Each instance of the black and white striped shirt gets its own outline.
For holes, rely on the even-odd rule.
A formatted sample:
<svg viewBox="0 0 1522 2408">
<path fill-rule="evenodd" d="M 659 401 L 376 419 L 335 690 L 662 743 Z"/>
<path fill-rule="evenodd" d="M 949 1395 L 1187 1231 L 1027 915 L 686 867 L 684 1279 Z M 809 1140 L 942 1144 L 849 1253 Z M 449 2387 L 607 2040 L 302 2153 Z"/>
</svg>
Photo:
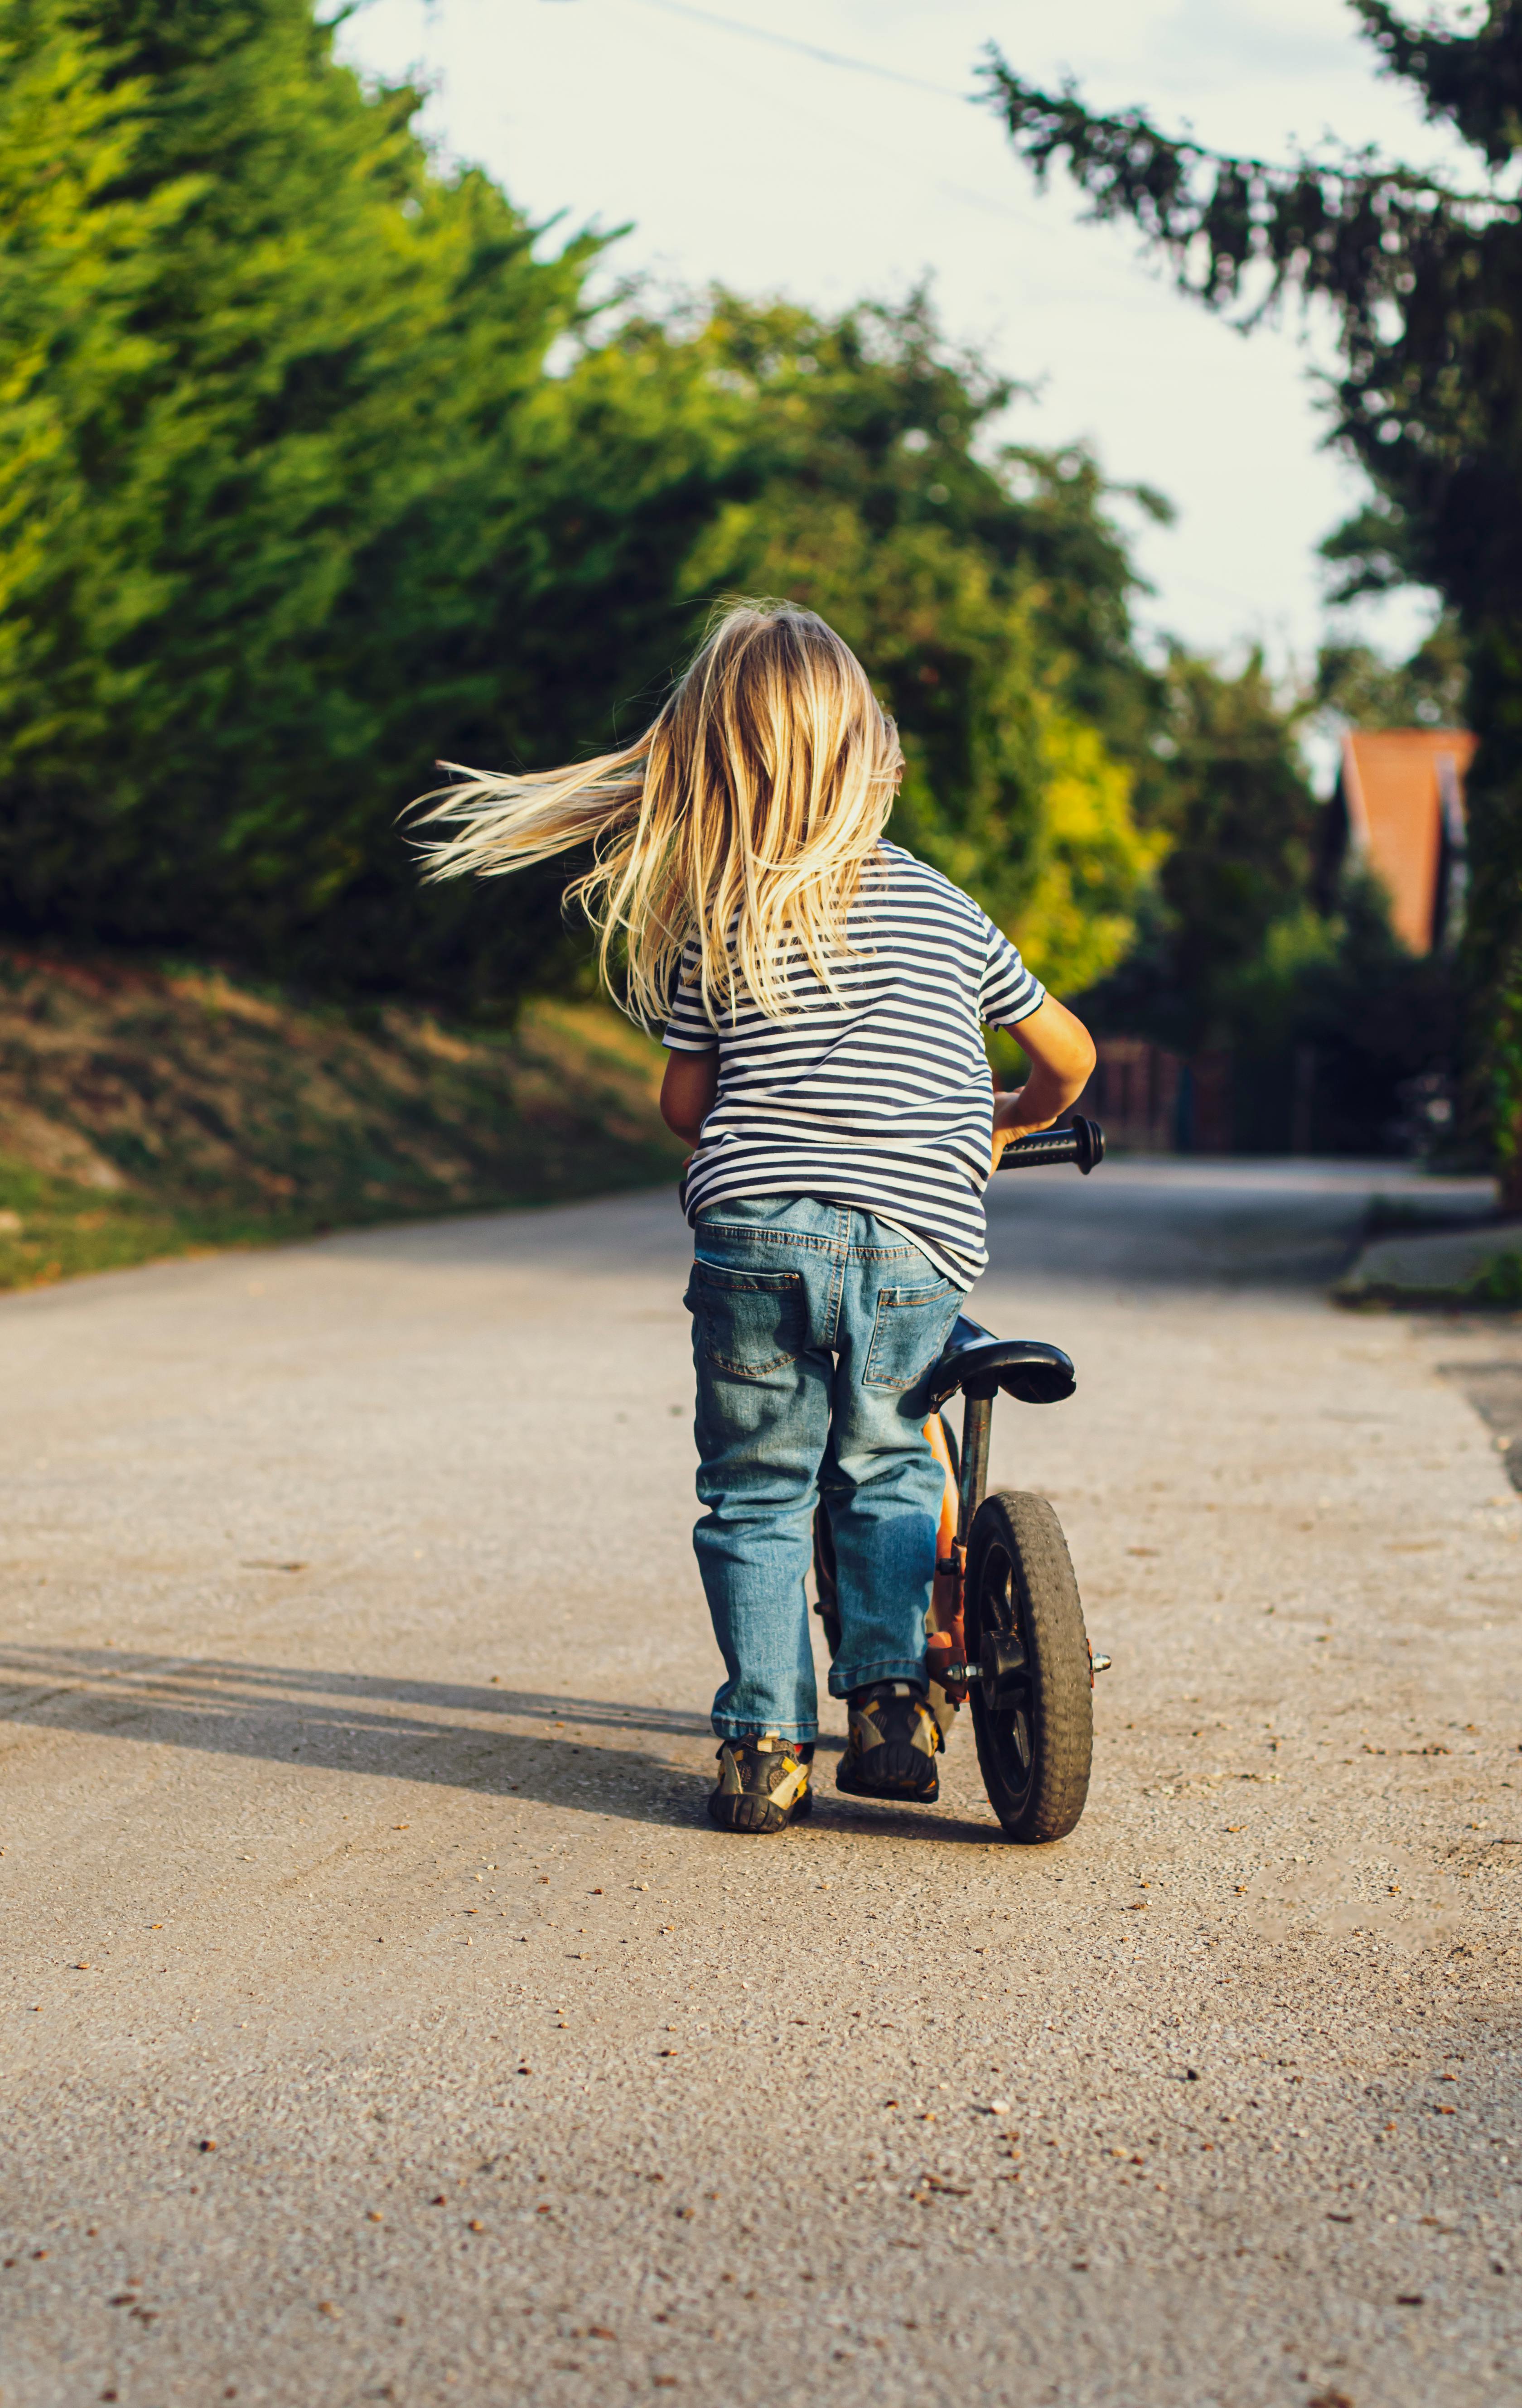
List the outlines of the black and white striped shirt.
<svg viewBox="0 0 1522 2408">
<path fill-rule="evenodd" d="M 909 1237 L 947 1276 L 969 1287 L 987 1263 L 983 1191 L 990 1171 L 992 1094 L 980 1025 L 1015 1025 L 1040 1007 L 1046 992 L 982 909 L 940 873 L 894 845 L 884 843 L 866 871 L 847 924 L 852 952 L 839 968 L 837 1000 L 798 953 L 783 970 L 791 1009 L 783 1021 L 769 1020 L 745 997 L 732 1013 L 716 1001 L 711 1021 L 697 986 L 698 942 L 689 940 L 663 1041 L 672 1051 L 720 1054 L 717 1094 L 688 1169 L 685 1208 L 691 1222 L 703 1208 L 745 1196 L 805 1195 L 874 1212 Z"/>
</svg>

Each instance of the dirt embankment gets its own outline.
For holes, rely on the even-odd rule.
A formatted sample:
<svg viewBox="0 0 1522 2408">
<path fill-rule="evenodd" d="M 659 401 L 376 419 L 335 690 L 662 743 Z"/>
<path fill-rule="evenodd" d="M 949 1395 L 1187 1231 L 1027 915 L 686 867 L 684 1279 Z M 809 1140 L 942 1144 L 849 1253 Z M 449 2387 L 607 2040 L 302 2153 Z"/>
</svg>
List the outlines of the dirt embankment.
<svg viewBox="0 0 1522 2408">
<path fill-rule="evenodd" d="M 530 1006 L 510 1036 L 452 1031 L 418 1010 L 394 1005 L 358 1014 L 296 1004 L 211 969 L 154 969 L 107 958 L 78 962 L 7 949 L 0 953 L 0 1286 L 15 1286 L 217 1244 L 264 1242 L 328 1227 L 481 1207 L 548 1202 L 673 1177 L 683 1153 L 658 1121 L 659 1051 L 606 1008 L 563 1004 Z"/>
</svg>

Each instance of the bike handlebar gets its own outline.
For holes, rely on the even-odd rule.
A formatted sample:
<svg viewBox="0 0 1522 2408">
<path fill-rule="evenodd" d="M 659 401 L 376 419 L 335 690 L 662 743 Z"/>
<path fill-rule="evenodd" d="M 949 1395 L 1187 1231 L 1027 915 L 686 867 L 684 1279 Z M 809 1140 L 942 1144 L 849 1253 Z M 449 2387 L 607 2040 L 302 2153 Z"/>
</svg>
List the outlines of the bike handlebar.
<svg viewBox="0 0 1522 2408">
<path fill-rule="evenodd" d="M 1105 1147 L 1102 1127 L 1091 1119 L 1078 1117 L 1070 1125 L 1030 1133 L 1007 1146 L 1000 1156 L 999 1168 L 1036 1168 L 1074 1162 L 1085 1177 L 1104 1157 Z"/>
<path fill-rule="evenodd" d="M 1101 1125 L 1090 1119 L 1078 1117 L 1069 1125 L 1031 1133 L 1005 1147 L 999 1161 L 999 1169 L 1032 1168 L 1074 1162 L 1085 1177 L 1105 1156 L 1105 1141 Z M 685 1204 L 687 1179 L 692 1165 L 691 1158 L 680 1174 L 678 1194 Z"/>
</svg>

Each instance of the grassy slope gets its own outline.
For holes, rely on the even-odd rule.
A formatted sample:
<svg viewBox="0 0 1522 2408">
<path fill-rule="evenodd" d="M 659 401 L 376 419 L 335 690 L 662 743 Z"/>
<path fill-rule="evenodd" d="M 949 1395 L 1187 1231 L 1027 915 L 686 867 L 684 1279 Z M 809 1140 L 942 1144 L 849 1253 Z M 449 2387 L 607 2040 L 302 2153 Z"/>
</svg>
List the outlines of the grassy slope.
<svg viewBox="0 0 1522 2408">
<path fill-rule="evenodd" d="M 484 1039 L 445 1030 L 424 1013 L 394 1006 L 363 1017 L 297 1007 L 208 970 L 159 971 L 109 960 L 77 962 L 0 951 L 0 1287 L 13 1287 L 216 1246 L 274 1242 L 332 1227 L 476 1208 L 539 1203 L 673 1179 L 683 1151 L 662 1127 L 655 1109 L 660 1051 L 604 1007 L 546 1004 L 530 1009 L 511 1037 Z"/>
</svg>

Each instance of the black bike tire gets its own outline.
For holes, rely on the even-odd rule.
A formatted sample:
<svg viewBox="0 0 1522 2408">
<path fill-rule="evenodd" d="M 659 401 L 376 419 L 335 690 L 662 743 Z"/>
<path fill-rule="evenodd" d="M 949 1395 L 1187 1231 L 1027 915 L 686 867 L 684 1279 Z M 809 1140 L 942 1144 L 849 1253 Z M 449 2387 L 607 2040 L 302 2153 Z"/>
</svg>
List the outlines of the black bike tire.
<svg viewBox="0 0 1522 2408">
<path fill-rule="evenodd" d="M 1011 1766 L 1019 1767 L 1013 1736 L 975 1683 L 970 1702 L 980 1769 L 988 1799 L 1006 1833 L 1021 1843 L 1044 1845 L 1075 1828 L 1087 1799 L 1093 1750 L 1092 1665 L 1077 1583 L 1059 1519 L 1047 1498 L 1027 1492 L 995 1491 L 984 1499 L 970 1531 L 967 1582 L 969 1657 L 983 1642 L 982 1620 L 986 1584 L 997 1570 L 996 1552 L 1009 1562 L 1017 1597 L 1022 1638 L 1030 1670 L 1027 1694 L 1032 1766 L 1021 1781 L 1011 1777 Z"/>
</svg>

